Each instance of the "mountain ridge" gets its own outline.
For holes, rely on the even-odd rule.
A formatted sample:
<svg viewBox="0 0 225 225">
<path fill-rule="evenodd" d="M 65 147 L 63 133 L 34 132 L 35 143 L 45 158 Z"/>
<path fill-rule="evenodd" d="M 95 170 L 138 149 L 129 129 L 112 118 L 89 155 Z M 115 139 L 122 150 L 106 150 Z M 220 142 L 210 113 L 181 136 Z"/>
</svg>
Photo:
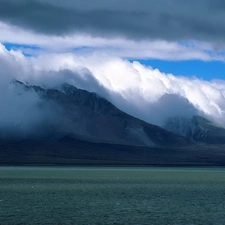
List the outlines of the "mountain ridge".
<svg viewBox="0 0 225 225">
<path fill-rule="evenodd" d="M 59 107 L 64 117 L 68 120 L 66 126 L 70 127 L 70 132 L 65 134 L 77 137 L 83 136 L 83 140 L 98 142 L 102 142 L 106 141 L 108 143 L 151 146 L 168 145 L 173 145 L 186 144 L 187 142 L 185 138 L 165 130 L 155 125 L 149 124 L 141 120 L 127 114 L 116 107 L 110 102 L 94 93 L 87 92 L 86 90 L 82 90 L 68 84 L 64 84 L 57 88 L 51 89 L 46 89 L 35 86 L 25 84 L 19 81 L 18 82 L 14 81 L 15 84 L 21 86 L 26 91 L 34 91 L 45 101 L 50 101 Z M 73 128 L 79 128 L 79 132 L 74 131 Z"/>
<path fill-rule="evenodd" d="M 38 95 L 42 103 L 40 110 L 49 106 L 51 111 L 55 113 L 56 122 L 47 120 L 40 125 L 40 130 L 33 130 L 34 138 L 26 137 L 20 140 L 11 140 L 9 139 L 0 141 L 0 164 L 61 164 L 65 165 L 76 164 L 127 164 L 166 165 L 225 165 L 225 146 L 221 144 L 210 144 L 200 143 L 196 140 L 191 140 L 186 135 L 185 137 L 157 126 L 145 122 L 121 111 L 110 102 L 94 93 L 79 89 L 69 84 L 64 84 L 59 87 L 50 89 L 28 84 L 18 81 L 13 81 L 13 85 L 23 90 L 24 94 L 28 94 L 32 91 Z M 46 136 L 38 138 L 38 135 L 46 131 Z"/>
</svg>

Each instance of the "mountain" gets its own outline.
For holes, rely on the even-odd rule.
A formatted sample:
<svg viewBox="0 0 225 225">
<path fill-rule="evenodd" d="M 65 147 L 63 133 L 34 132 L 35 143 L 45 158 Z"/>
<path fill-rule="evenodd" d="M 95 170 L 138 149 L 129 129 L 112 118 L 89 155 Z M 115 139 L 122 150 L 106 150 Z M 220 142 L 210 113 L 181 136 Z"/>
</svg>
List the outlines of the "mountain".
<svg viewBox="0 0 225 225">
<path fill-rule="evenodd" d="M 73 138 L 91 142 L 101 143 L 120 144 L 140 146 L 180 146 L 188 144 L 187 140 L 181 136 L 165 130 L 157 126 L 152 125 L 131 116 L 123 112 L 117 108 L 110 102 L 94 93 L 91 93 L 68 84 L 64 84 L 57 88 L 53 89 L 46 89 L 36 86 L 28 85 L 18 81 L 14 81 L 13 84 L 20 87 L 28 94 L 32 91 L 36 92 L 38 95 L 48 106 L 51 105 L 51 111 L 55 113 L 57 120 L 55 124 L 46 122 L 43 125 L 45 131 L 49 131 L 48 137 L 52 136 L 52 139 L 59 139 L 65 136 L 69 136 Z M 36 138 L 40 131 L 35 133 Z"/>
<path fill-rule="evenodd" d="M 29 127 L 28 132 L 24 132 L 24 126 L 23 122 L 12 122 L 10 129 L 14 131 L 15 137 L 9 136 L 0 140 L 0 164 L 64 164 L 68 165 L 81 164 L 92 164 L 153 165 L 225 165 L 225 148 L 221 140 L 221 145 L 209 145 L 197 142 L 198 140 L 206 142 L 200 132 L 198 136 L 196 131 L 189 134 L 189 125 L 185 126 L 177 122 L 176 123 L 168 122 L 166 129 L 147 123 L 139 119 L 133 117 L 120 110 L 111 103 L 102 97 L 84 90 L 79 89 L 69 84 L 64 84 L 56 88 L 45 88 L 27 84 L 14 80 L 11 84 L 17 91 L 19 96 L 35 94 L 39 100 L 35 99 L 35 105 L 30 112 L 31 116 L 35 115 L 32 122 L 36 121 Z M 195 124 L 192 120 L 185 123 L 201 128 L 202 124 L 215 127 L 208 122 L 204 118 L 196 117 L 200 121 L 205 121 Z M 207 141 L 212 139 L 217 136 L 212 130 L 208 135 L 214 135 L 211 139 L 207 136 Z M 222 138 L 222 130 L 218 129 L 218 135 Z M 0 134 L 6 132 L 0 129 Z M 179 124 L 179 128 L 175 124 Z"/>
<path fill-rule="evenodd" d="M 170 131 L 185 137 L 189 139 L 189 140 L 201 142 L 211 144 L 225 144 L 225 129 L 219 126 L 203 117 L 199 116 L 194 116 L 190 118 L 176 117 L 168 119 L 164 128 Z"/>
</svg>

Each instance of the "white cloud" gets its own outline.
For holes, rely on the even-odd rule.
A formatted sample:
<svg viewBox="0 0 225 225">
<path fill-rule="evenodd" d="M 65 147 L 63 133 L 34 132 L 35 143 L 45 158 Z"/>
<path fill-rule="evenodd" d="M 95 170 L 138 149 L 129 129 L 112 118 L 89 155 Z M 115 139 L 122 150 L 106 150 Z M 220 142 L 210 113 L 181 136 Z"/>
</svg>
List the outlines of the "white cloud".
<svg viewBox="0 0 225 225">
<path fill-rule="evenodd" d="M 1 31 L 0 42 L 5 43 L 11 43 L 21 45 L 36 46 L 41 49 L 37 49 L 18 47 L 21 51 L 28 54 L 39 55 L 45 52 L 74 52 L 78 55 L 88 55 L 94 53 L 99 53 L 111 56 L 115 56 L 124 58 L 147 59 L 176 60 L 186 60 L 197 59 L 205 61 L 217 60 L 224 61 L 225 59 L 225 54 L 220 54 L 225 50 L 218 49 L 208 43 L 192 42 L 185 42 L 179 43 L 160 40 L 144 41 L 137 41 L 120 38 L 114 38 L 108 39 L 101 37 L 96 37 L 80 34 L 76 34 L 65 36 L 48 36 L 34 33 L 28 30 L 6 24 L 0 21 L 0 29 Z"/>
<path fill-rule="evenodd" d="M 225 126 L 225 81 L 206 81 L 195 78 L 178 77 L 171 74 L 165 74 L 156 69 L 142 65 L 138 62 L 132 62 L 116 57 L 108 56 L 100 54 L 94 54 L 83 56 L 78 56 L 74 54 L 64 53 L 59 54 L 51 53 L 46 53 L 36 57 L 27 58 L 17 51 L 8 51 L 0 44 L 0 65 L 2 69 L 0 78 L 1 93 L 8 88 L 5 84 L 14 77 L 23 81 L 27 81 L 35 84 L 48 85 L 54 86 L 64 82 L 69 82 L 82 88 L 90 91 L 94 91 L 110 100 L 118 107 L 128 113 L 152 123 L 161 125 L 163 119 L 169 116 L 174 116 L 177 114 L 184 115 L 194 113 L 193 109 L 190 104 L 180 97 L 186 98 L 201 113 Z"/>
</svg>

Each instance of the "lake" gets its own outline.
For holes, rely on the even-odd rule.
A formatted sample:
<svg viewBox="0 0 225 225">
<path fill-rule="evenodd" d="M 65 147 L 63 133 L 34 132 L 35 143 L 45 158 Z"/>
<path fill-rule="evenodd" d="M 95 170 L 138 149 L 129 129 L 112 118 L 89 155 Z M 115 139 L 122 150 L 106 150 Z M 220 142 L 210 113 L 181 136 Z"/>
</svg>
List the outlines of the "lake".
<svg viewBox="0 0 225 225">
<path fill-rule="evenodd" d="M 0 225 L 45 224 L 102 225 L 121 225 L 125 224 L 129 225 L 181 225 L 190 224 L 215 225 L 225 225 L 225 169 L 221 168 L 174 168 L 120 167 L 0 167 Z"/>
</svg>

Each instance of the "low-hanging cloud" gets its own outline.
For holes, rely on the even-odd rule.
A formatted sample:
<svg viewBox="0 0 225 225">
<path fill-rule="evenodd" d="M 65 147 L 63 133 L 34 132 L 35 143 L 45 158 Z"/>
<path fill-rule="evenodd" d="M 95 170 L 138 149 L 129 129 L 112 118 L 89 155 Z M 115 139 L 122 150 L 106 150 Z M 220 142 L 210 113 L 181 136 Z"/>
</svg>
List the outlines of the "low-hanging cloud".
<svg viewBox="0 0 225 225">
<path fill-rule="evenodd" d="M 0 112 L 0 138 L 8 139 L 8 137 L 18 139 L 23 139 L 31 136 L 37 135 L 37 130 L 41 123 L 46 123 L 47 117 L 51 119 L 50 114 L 46 107 L 42 107 L 42 101 L 38 97 L 36 93 L 30 91 L 29 95 L 23 90 L 19 87 L 15 87 L 13 84 L 9 84 L 3 88 L 2 83 L 0 86 L 1 89 L 0 94 L 1 95 L 0 102 L 1 109 Z"/>
<path fill-rule="evenodd" d="M 3 45 L 0 45 L 0 65 L 2 69 L 0 77 L 0 126 L 2 130 L 10 124 L 23 124 L 24 132 L 28 133 L 38 124 L 51 118 L 51 114 L 57 116 L 52 108 L 46 106 L 45 110 L 39 106 L 44 104 L 35 92 L 21 92 L 12 88 L 9 81 L 16 79 L 46 88 L 58 88 L 62 83 L 66 82 L 85 90 L 95 92 L 113 103 L 120 109 L 131 115 L 151 123 L 161 126 L 168 117 L 179 116 L 191 117 L 193 115 L 198 114 L 203 115 L 215 121 L 225 127 L 225 82 L 221 81 L 206 81 L 195 78 L 178 77 L 171 74 L 165 74 L 156 69 L 142 65 L 138 62 L 132 62 L 116 57 L 111 57 L 100 54 L 96 54 L 85 57 L 72 54 L 44 54 L 38 57 L 32 57 L 28 58 L 18 51 L 9 51 L 5 49 Z"/>
<path fill-rule="evenodd" d="M 80 66 L 87 68 L 99 83 L 103 87 L 109 92 L 110 100 L 119 108 L 137 117 L 152 123 L 155 123 L 156 119 L 153 115 L 153 105 L 163 96 L 169 94 L 180 96 L 185 99 L 198 110 L 198 112 L 218 121 L 224 124 L 224 113 L 225 105 L 224 101 L 225 91 L 225 83 L 222 81 L 206 81 L 196 78 L 178 77 L 171 74 L 165 74 L 156 69 L 142 65 L 138 62 L 132 62 L 119 58 L 96 54 L 85 57 L 80 57 L 73 54 L 51 54 L 51 58 L 47 55 L 43 55 L 35 59 L 35 64 L 50 71 L 52 70 L 59 71 L 63 68 L 69 69 L 75 72 Z M 156 115 L 167 114 L 164 112 L 158 110 Z M 98 94 L 102 94 L 100 90 Z"/>
</svg>

